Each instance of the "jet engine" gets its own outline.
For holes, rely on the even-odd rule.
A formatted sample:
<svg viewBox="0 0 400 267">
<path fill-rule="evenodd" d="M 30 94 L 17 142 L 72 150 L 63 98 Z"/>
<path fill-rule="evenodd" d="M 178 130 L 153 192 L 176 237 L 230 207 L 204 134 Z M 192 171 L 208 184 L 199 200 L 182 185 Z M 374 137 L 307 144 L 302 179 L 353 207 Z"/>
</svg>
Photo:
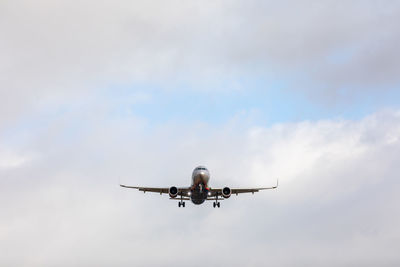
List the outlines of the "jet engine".
<svg viewBox="0 0 400 267">
<path fill-rule="evenodd" d="M 228 187 L 224 187 L 222 190 L 222 195 L 224 198 L 228 198 L 231 196 L 231 192 L 232 193 L 230 188 Z"/>
<path fill-rule="evenodd" d="M 173 198 L 177 197 L 178 193 L 178 191 L 177 187 L 173 186 L 169 188 L 169 195 L 172 199 Z"/>
</svg>

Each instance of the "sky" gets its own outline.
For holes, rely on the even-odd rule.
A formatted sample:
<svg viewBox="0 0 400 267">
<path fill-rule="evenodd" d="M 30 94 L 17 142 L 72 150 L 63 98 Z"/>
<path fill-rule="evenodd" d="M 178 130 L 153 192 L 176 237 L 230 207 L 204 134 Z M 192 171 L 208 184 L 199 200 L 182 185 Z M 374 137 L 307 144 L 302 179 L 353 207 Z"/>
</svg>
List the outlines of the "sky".
<svg viewBox="0 0 400 267">
<path fill-rule="evenodd" d="M 310 1 L 138 1 L 134 0 L 98 1 L 5 1 L 0 1 L 0 266 L 266 266 L 398 266 L 400 262 L 400 206 L 399 160 L 400 149 L 400 1 Z M 214 209 L 211 202 L 198 206 L 188 202 L 184 209 L 166 196 L 119 188 L 119 183 L 152 187 L 189 186 L 192 170 L 199 165 L 206 165 L 211 172 L 210 187 L 258 187 L 274 185 L 279 177 L 279 189 L 254 194 L 235 196 L 221 202 L 221 208 Z"/>
</svg>

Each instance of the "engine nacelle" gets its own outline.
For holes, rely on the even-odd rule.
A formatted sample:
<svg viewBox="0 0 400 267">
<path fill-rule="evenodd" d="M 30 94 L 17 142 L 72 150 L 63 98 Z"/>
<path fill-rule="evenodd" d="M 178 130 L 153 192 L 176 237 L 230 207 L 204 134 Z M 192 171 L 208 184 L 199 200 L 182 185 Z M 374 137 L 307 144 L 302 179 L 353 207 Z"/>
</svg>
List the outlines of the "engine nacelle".
<svg viewBox="0 0 400 267">
<path fill-rule="evenodd" d="M 173 198 L 177 197 L 178 193 L 178 191 L 177 187 L 173 186 L 169 188 L 169 195 L 172 199 Z"/>
<path fill-rule="evenodd" d="M 232 192 L 230 188 L 228 187 L 224 187 L 222 190 L 222 195 L 224 198 L 228 198 L 230 197 Z"/>
</svg>

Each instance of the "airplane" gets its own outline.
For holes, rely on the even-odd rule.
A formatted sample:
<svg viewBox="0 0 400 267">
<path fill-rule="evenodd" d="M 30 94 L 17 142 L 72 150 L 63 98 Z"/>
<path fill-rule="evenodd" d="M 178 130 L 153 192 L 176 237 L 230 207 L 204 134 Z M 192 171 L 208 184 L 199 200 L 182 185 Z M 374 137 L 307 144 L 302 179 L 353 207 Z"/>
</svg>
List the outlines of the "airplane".
<svg viewBox="0 0 400 267">
<path fill-rule="evenodd" d="M 274 189 L 278 187 L 278 179 L 276 185 L 271 187 L 255 188 L 242 188 L 232 189 L 228 187 L 220 188 L 211 188 L 207 185 L 210 179 L 210 172 L 206 167 L 202 166 L 198 166 L 193 170 L 192 177 L 192 183 L 190 187 L 180 187 L 172 186 L 168 188 L 143 187 L 135 186 L 131 186 L 120 184 L 121 187 L 127 188 L 138 189 L 139 191 L 160 193 L 160 195 L 164 193 L 168 193 L 171 199 L 181 200 L 178 203 L 178 207 L 185 207 L 185 200 L 189 200 L 196 205 L 203 204 L 207 200 L 214 201 L 212 206 L 220 208 L 220 204 L 219 200 L 228 199 L 232 194 L 251 193 L 260 192 L 258 191 L 263 190 Z"/>
</svg>

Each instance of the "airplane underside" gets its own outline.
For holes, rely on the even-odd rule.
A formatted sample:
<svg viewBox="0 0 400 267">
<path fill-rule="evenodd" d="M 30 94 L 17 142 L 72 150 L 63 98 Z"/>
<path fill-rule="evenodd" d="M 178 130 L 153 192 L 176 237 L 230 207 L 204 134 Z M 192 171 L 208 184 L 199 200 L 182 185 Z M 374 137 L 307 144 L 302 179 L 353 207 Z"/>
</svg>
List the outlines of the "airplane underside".
<svg viewBox="0 0 400 267">
<path fill-rule="evenodd" d="M 184 200 L 191 200 L 193 204 L 198 205 L 202 204 L 207 200 L 212 200 L 214 201 L 213 205 L 214 209 L 216 207 L 220 208 L 220 202 L 218 201 L 223 199 L 219 198 L 218 197 L 218 192 L 214 197 L 210 197 L 211 193 L 212 195 L 211 189 L 207 188 L 204 184 L 197 184 L 199 185 L 195 185 L 195 187 L 190 190 L 190 198 L 184 198 L 182 194 L 180 200 L 178 204 L 179 207 L 185 207 L 185 203 Z"/>
<path fill-rule="evenodd" d="M 203 187 L 205 186 L 198 185 L 200 186 L 196 186 L 191 192 L 191 199 L 192 203 L 197 204 L 195 205 L 199 205 L 203 203 L 204 203 L 207 198 L 209 190 L 208 192 L 208 190 Z"/>
</svg>

